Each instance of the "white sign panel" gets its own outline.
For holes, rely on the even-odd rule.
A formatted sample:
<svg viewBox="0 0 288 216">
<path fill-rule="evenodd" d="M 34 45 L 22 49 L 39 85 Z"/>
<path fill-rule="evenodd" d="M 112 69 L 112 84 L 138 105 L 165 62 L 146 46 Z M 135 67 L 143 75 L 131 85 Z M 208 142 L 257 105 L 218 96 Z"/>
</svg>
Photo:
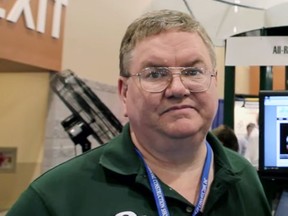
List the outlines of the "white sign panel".
<svg viewBox="0 0 288 216">
<path fill-rule="evenodd" d="M 275 36 L 271 37 L 267 36 L 265 37 L 234 37 L 227 39 L 226 50 L 226 60 L 225 65 L 228 66 L 253 66 L 253 65 L 257 66 L 261 65 L 262 66 L 270 66 L 277 65 L 279 66 L 284 65 L 288 65 L 288 36 Z"/>
</svg>

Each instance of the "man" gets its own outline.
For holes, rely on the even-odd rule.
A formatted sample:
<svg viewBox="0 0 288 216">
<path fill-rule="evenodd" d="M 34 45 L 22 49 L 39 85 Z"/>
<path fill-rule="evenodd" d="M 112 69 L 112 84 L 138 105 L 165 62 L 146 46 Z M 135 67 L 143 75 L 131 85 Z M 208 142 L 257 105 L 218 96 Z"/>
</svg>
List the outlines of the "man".
<svg viewBox="0 0 288 216">
<path fill-rule="evenodd" d="M 258 170 L 259 164 L 259 130 L 255 123 L 251 123 L 247 125 L 247 140 L 248 142 L 245 154 L 244 155 L 246 159 L 250 161 L 253 166 Z M 257 126 L 258 124 L 258 115 L 257 117 Z"/>
<path fill-rule="evenodd" d="M 193 18 L 186 14 L 176 11 L 162 10 L 145 14 L 129 26 L 122 41 L 120 51 L 120 76 L 118 84 L 125 115 L 130 119 L 121 134 L 107 144 L 79 156 L 49 171 L 33 182 L 10 211 L 7 216 L 24 215 L 33 215 L 90 216 L 94 215 L 109 216 L 204 215 L 210 216 L 223 215 L 243 216 L 270 215 L 270 210 L 263 190 L 254 168 L 245 160 L 236 153 L 227 150 L 208 132 L 217 109 L 217 79 L 215 54 L 212 43 L 202 26 Z"/>
</svg>

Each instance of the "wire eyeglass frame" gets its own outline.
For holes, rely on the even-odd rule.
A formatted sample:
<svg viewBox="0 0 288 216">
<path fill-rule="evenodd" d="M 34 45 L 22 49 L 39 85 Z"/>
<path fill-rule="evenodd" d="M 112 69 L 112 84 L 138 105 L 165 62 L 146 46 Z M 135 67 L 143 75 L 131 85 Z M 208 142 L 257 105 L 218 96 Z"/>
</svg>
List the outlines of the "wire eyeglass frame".
<svg viewBox="0 0 288 216">
<path fill-rule="evenodd" d="M 176 75 L 180 76 L 180 79 L 185 88 L 187 88 L 191 93 L 195 93 L 207 91 L 210 87 L 212 77 L 217 77 L 217 72 L 214 70 L 211 72 L 204 68 L 194 67 L 146 67 L 140 72 L 135 74 L 131 74 L 125 77 L 138 77 L 139 82 L 142 89 L 148 92 L 154 93 L 158 93 L 162 92 L 170 85 L 172 81 L 174 76 Z M 177 72 L 172 72 L 173 70 L 177 70 Z"/>
</svg>

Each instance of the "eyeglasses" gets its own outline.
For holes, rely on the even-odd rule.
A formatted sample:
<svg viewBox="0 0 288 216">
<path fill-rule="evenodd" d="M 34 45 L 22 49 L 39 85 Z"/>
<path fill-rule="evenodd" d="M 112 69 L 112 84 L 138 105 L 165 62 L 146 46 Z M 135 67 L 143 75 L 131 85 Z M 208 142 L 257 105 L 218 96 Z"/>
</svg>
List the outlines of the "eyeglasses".
<svg viewBox="0 0 288 216">
<path fill-rule="evenodd" d="M 216 72 L 208 72 L 205 68 L 189 67 L 148 67 L 143 69 L 140 73 L 127 76 L 130 77 L 138 77 L 142 89 L 148 92 L 154 93 L 158 93 L 163 91 L 170 85 L 174 75 L 179 75 L 182 82 L 185 88 L 186 88 L 191 92 L 202 92 L 208 90 L 210 86 L 211 82 L 211 77 L 216 77 Z M 176 70 L 180 72 L 173 72 L 171 71 Z"/>
</svg>

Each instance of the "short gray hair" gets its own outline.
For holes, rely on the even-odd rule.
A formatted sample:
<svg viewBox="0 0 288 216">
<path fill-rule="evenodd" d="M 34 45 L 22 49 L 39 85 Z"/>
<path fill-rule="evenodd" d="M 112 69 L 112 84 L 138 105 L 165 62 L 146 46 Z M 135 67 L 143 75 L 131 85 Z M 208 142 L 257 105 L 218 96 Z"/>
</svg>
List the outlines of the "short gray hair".
<svg viewBox="0 0 288 216">
<path fill-rule="evenodd" d="M 149 12 L 143 15 L 137 19 L 129 25 L 123 38 L 121 43 L 119 59 L 120 75 L 123 76 L 129 76 L 128 72 L 129 62 L 131 58 L 131 52 L 135 47 L 137 43 L 150 36 L 156 35 L 166 31 L 173 30 L 181 31 L 186 32 L 194 32 L 198 33 L 201 38 L 208 49 L 213 67 L 216 67 L 216 56 L 213 43 L 211 39 L 206 31 L 202 25 L 193 17 L 188 14 L 178 11 L 164 9 L 166 10 L 160 10 Z"/>
</svg>

